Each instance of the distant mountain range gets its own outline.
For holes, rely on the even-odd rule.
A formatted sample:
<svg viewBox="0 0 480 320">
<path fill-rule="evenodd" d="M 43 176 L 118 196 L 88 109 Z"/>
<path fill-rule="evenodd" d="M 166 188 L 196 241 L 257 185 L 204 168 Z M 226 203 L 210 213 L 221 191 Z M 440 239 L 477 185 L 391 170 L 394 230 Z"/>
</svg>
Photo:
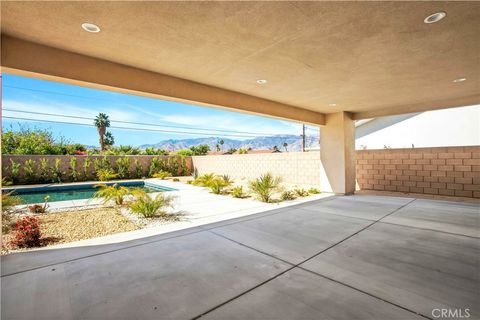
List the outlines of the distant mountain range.
<svg viewBox="0 0 480 320">
<path fill-rule="evenodd" d="M 300 136 L 294 135 L 277 135 L 275 136 L 269 136 L 257 137 L 246 140 L 239 140 L 213 137 L 184 139 L 173 139 L 165 140 L 152 144 L 144 144 L 138 147 L 143 149 L 151 147 L 174 151 L 205 144 L 209 146 L 212 151 L 215 151 L 215 146 L 221 138 L 224 142 L 223 149 L 225 151 L 232 148 L 237 149 L 242 148 L 249 149 L 247 148 L 256 149 L 271 149 L 276 146 L 283 151 L 284 149 L 283 145 L 285 142 L 288 144 L 287 149 L 289 151 L 301 151 L 301 140 Z M 318 137 L 312 136 L 306 136 L 306 147 L 314 147 L 318 146 Z"/>
</svg>

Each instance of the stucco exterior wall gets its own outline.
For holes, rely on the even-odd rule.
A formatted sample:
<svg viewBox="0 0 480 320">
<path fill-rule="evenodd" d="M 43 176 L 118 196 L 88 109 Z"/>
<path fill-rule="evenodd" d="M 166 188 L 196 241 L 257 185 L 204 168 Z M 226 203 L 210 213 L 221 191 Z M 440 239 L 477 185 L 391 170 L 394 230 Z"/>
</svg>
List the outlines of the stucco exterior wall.
<svg viewBox="0 0 480 320">
<path fill-rule="evenodd" d="M 379 190 L 452 196 L 480 198 L 480 146 L 471 146 L 467 147 L 449 147 L 402 149 L 370 150 L 356 151 L 356 167 L 358 188 L 366 190 Z"/>
<path fill-rule="evenodd" d="M 233 178 L 242 179 L 242 178 L 251 179 L 256 178 L 263 174 L 269 172 L 277 176 L 281 176 L 284 182 L 289 183 L 303 185 L 313 185 L 318 186 L 320 183 L 320 152 L 290 152 L 288 153 L 251 154 L 231 155 L 199 156 L 192 157 L 193 167 L 197 169 L 200 174 L 212 172 L 218 174 L 226 174 Z"/>
</svg>

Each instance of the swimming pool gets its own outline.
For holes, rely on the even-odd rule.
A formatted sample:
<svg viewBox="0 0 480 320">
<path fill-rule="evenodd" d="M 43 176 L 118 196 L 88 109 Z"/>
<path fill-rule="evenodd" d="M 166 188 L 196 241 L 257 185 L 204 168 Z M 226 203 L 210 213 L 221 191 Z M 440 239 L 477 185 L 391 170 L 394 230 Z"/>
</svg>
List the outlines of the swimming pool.
<svg viewBox="0 0 480 320">
<path fill-rule="evenodd" d="M 115 184 L 123 186 L 140 188 L 149 193 L 172 191 L 176 189 L 174 189 L 142 181 L 129 181 L 127 182 L 113 182 L 84 184 L 52 185 L 37 187 L 7 188 L 3 189 L 2 192 L 13 192 L 13 194 L 21 198 L 24 204 L 39 203 L 43 203 L 46 196 L 49 196 L 49 202 L 71 200 L 88 199 L 93 198 L 94 193 L 98 190 L 98 185 L 101 184 L 113 185 Z"/>
</svg>

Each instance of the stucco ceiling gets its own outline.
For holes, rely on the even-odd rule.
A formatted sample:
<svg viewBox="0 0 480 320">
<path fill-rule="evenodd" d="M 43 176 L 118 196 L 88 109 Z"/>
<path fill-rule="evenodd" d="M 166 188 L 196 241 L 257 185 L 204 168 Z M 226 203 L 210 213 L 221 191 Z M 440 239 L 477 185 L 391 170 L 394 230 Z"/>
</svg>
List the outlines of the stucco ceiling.
<svg viewBox="0 0 480 320">
<path fill-rule="evenodd" d="M 480 2 L 430 2 L 1 2 L 2 33 L 15 37 L 78 53 L 219 87 L 323 113 L 330 113 L 342 110 L 363 113 L 388 113 L 394 109 L 412 112 L 421 109 L 464 105 L 466 101 L 479 103 L 480 47 Z M 438 11 L 448 12 L 446 18 L 435 24 L 423 24 L 424 17 Z M 103 30 L 97 34 L 88 33 L 79 28 L 82 22 L 93 22 Z M 464 83 L 453 83 L 454 78 L 468 78 Z M 256 84 L 257 79 L 269 80 L 265 85 Z"/>
</svg>

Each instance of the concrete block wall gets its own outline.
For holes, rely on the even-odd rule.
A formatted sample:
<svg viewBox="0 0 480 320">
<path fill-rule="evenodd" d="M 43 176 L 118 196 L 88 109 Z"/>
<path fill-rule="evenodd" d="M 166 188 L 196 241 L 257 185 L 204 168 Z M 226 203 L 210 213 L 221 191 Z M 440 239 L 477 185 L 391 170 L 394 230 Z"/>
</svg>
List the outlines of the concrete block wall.
<svg viewBox="0 0 480 320">
<path fill-rule="evenodd" d="M 241 179 L 244 178 L 250 180 L 268 172 L 274 175 L 283 177 L 283 182 L 302 185 L 313 185 L 318 186 L 320 183 L 320 152 L 289 152 L 287 153 L 251 154 L 227 155 L 197 156 L 192 157 L 193 167 L 197 169 L 200 174 L 209 173 L 226 174 L 233 178 Z"/>
<path fill-rule="evenodd" d="M 465 147 L 446 147 L 403 149 L 363 150 L 356 151 L 356 173 L 358 188 L 366 190 L 376 190 L 437 195 L 480 198 L 480 146 L 467 146 Z"/>
</svg>

